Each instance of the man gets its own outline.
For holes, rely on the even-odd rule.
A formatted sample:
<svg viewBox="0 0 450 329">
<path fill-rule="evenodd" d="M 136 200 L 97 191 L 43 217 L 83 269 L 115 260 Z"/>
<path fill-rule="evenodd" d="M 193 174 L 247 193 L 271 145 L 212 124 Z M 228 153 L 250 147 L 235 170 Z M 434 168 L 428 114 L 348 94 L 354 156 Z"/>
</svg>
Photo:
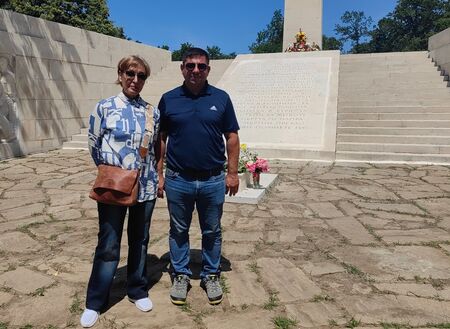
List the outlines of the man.
<svg viewBox="0 0 450 329">
<path fill-rule="evenodd" d="M 239 181 L 237 171 L 239 152 L 238 124 L 232 103 L 227 93 L 208 84 L 207 79 L 210 70 L 208 53 L 201 48 L 189 48 L 183 56 L 181 69 L 184 79 L 183 85 L 163 94 L 158 107 L 161 113 L 161 149 L 162 155 L 158 164 L 159 186 L 158 191 L 159 197 L 163 197 L 165 191 L 167 196 L 170 219 L 169 245 L 171 262 L 173 269 L 173 283 L 170 293 L 171 301 L 176 305 L 185 305 L 192 273 L 189 267 L 190 255 L 189 232 L 194 206 L 197 210 L 202 234 L 202 256 L 201 285 L 206 291 L 210 304 L 218 304 L 222 301 L 223 295 L 220 283 L 221 233 L 221 219 L 225 194 L 234 195 L 238 192 Z M 226 141 L 227 163 L 227 172 L 225 176 L 223 170 L 226 159 L 223 135 Z M 163 163 L 165 152 L 167 158 L 165 179 L 163 175 Z"/>
</svg>

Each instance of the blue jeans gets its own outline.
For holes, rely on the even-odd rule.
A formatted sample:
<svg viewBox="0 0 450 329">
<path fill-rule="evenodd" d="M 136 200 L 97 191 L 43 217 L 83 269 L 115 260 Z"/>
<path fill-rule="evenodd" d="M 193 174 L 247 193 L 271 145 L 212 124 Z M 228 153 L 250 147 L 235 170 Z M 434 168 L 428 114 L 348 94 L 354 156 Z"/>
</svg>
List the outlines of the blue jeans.
<svg viewBox="0 0 450 329">
<path fill-rule="evenodd" d="M 183 175 L 166 168 L 165 189 L 170 217 L 170 230 L 169 237 L 170 255 L 171 261 L 175 274 L 184 274 L 190 276 L 193 274 L 189 268 L 190 255 L 189 232 L 194 206 L 197 208 L 202 236 L 202 270 L 199 277 L 203 278 L 210 274 L 219 274 L 220 268 L 222 238 L 221 229 L 221 220 L 223 209 L 223 205 L 225 198 L 225 177 L 223 172 L 217 175 L 204 179 L 198 179 Z"/>
<path fill-rule="evenodd" d="M 110 205 L 98 203 L 99 224 L 98 243 L 95 252 L 92 271 L 88 285 L 86 301 L 86 308 L 97 311 L 103 310 L 108 304 L 110 290 L 113 280 L 120 258 L 120 250 L 121 240 L 124 222 L 127 209 L 129 209 L 129 215 L 127 228 L 128 244 L 127 275 L 127 293 L 128 297 L 134 300 L 148 297 L 148 283 L 146 269 L 146 260 L 151 218 L 156 200 L 141 202 L 131 207 Z"/>
</svg>

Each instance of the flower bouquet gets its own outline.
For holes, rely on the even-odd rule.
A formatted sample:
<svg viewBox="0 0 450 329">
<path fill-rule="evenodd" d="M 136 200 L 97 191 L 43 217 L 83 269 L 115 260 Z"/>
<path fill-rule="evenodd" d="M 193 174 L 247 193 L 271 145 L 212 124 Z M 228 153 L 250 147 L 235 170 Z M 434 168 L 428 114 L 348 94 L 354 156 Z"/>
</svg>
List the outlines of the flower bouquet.
<svg viewBox="0 0 450 329">
<path fill-rule="evenodd" d="M 246 167 L 248 171 L 252 173 L 253 181 L 253 187 L 256 188 L 260 188 L 260 173 L 264 172 L 268 172 L 270 170 L 269 165 L 267 160 L 262 158 L 257 157 L 255 161 L 249 161 L 246 163 Z"/>
</svg>

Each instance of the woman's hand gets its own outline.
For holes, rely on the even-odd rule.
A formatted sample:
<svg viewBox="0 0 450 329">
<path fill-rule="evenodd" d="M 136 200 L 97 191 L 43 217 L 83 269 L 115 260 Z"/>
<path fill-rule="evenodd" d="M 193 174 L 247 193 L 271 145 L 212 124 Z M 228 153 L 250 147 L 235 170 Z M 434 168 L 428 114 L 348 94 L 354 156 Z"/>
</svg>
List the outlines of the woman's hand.
<svg viewBox="0 0 450 329">
<path fill-rule="evenodd" d="M 160 176 L 159 179 L 158 184 L 157 197 L 163 199 L 164 197 L 164 192 L 165 178 Z"/>
</svg>

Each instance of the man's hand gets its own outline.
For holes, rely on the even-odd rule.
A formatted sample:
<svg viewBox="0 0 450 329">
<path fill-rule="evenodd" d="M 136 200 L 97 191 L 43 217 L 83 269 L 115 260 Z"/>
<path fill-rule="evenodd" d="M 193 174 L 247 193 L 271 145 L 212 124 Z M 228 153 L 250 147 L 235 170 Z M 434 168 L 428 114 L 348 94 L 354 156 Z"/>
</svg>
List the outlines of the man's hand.
<svg viewBox="0 0 450 329">
<path fill-rule="evenodd" d="M 226 189 L 225 194 L 229 194 L 229 196 L 234 196 L 238 191 L 239 185 L 239 181 L 238 174 L 232 174 L 228 173 L 226 176 L 225 183 L 226 181 Z"/>
<path fill-rule="evenodd" d="M 157 193 L 157 197 L 163 199 L 164 197 L 164 192 L 165 180 L 164 176 L 160 177 L 159 177 Z"/>
</svg>

